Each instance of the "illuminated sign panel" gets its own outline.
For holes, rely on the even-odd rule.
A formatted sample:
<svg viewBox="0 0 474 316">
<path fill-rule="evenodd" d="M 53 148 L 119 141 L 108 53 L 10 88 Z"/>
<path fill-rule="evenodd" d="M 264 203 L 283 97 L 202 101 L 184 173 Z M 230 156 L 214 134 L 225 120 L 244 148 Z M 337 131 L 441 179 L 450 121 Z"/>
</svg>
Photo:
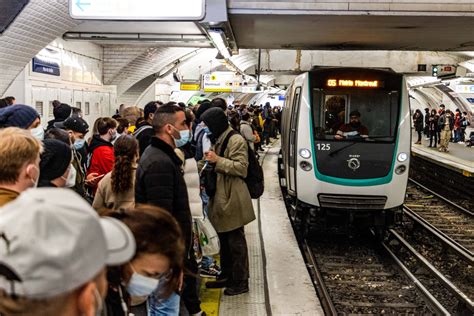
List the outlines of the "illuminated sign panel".
<svg viewBox="0 0 474 316">
<path fill-rule="evenodd" d="M 205 15 L 205 0 L 112 0 L 69 0 L 69 14 L 74 19 L 112 20 L 149 20 L 153 21 L 158 20 L 202 20 Z"/>
<path fill-rule="evenodd" d="M 340 79 L 328 79 L 327 82 L 327 86 L 330 87 L 344 87 L 365 88 L 377 88 L 381 87 L 381 82 L 378 80 L 362 80 Z"/>
</svg>

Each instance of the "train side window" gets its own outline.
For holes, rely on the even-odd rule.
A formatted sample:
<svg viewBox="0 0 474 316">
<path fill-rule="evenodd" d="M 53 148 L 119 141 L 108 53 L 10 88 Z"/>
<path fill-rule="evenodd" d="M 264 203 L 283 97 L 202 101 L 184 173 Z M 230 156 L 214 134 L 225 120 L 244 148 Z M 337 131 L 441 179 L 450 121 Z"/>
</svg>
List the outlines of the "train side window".
<svg viewBox="0 0 474 316">
<path fill-rule="evenodd" d="M 347 95 L 324 95 L 324 104 L 322 113 L 324 113 L 324 120 L 323 124 L 324 134 L 329 135 L 335 135 L 341 125 L 345 123 L 345 119 L 347 111 Z"/>
<path fill-rule="evenodd" d="M 78 101 L 77 103 L 76 101 L 76 108 L 77 108 L 82 110 L 82 103 Z"/>
<path fill-rule="evenodd" d="M 54 117 L 54 112 L 53 101 L 49 101 L 49 108 L 48 117 Z"/>
<path fill-rule="evenodd" d="M 290 166 L 295 166 L 296 162 L 296 146 L 295 148 L 297 132 L 296 134 L 297 126 L 297 122 L 299 111 L 299 106 L 301 90 L 301 87 L 297 87 L 294 94 L 293 98 L 293 102 L 291 105 L 292 110 L 291 111 L 290 127 L 289 148 L 289 162 Z"/>
</svg>

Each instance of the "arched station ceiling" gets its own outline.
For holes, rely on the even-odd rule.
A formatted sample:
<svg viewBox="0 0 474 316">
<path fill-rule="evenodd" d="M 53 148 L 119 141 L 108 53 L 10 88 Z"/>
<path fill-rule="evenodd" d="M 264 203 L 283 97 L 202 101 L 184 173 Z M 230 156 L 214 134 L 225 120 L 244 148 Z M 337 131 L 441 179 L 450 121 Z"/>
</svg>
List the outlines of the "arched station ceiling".
<svg viewBox="0 0 474 316">
<path fill-rule="evenodd" d="M 229 20 L 236 33 L 237 44 L 250 49 L 240 49 L 239 54 L 231 57 L 227 66 L 215 58 L 216 50 L 212 49 L 202 24 L 191 22 L 132 22 L 86 21 L 73 20 L 68 14 L 68 0 L 30 0 L 11 25 L 0 36 L 0 66 L 2 70 L 0 78 L 0 96 L 4 92 L 32 57 L 54 40 L 67 32 L 90 35 L 89 40 L 103 47 L 103 83 L 109 85 L 116 85 L 119 98 L 131 100 L 142 93 L 157 80 L 156 75 L 165 72 L 176 62 L 178 71 L 185 79 L 198 78 L 201 73 L 229 68 L 239 72 L 247 72 L 255 77 L 258 60 L 258 47 L 264 47 L 265 41 L 246 44 L 250 34 L 255 34 L 256 39 L 268 30 L 267 40 L 281 41 L 286 33 L 273 28 L 267 30 L 265 25 L 259 26 L 266 20 L 243 23 L 238 22 L 248 16 L 258 17 L 253 11 L 252 1 L 228 1 Z M 281 75 L 293 75 L 309 69 L 315 64 L 334 65 L 334 60 L 338 58 L 340 64 L 349 63 L 355 58 L 361 66 L 372 66 L 363 57 L 364 52 L 317 51 L 277 50 L 263 49 L 261 59 L 261 69 L 265 71 L 260 77 L 262 83 L 270 83 Z M 380 57 L 380 64 L 386 62 L 394 64 L 404 62 L 397 56 L 410 56 L 410 67 L 414 66 L 421 53 L 429 65 L 430 61 L 444 62 L 454 64 L 467 62 L 474 57 L 468 52 L 444 53 L 424 52 L 385 52 L 386 56 Z M 147 40 L 108 40 L 101 37 L 94 39 L 92 36 L 94 32 L 110 33 L 115 32 L 129 32 L 130 37 L 140 34 L 148 35 Z M 152 39 L 162 33 L 167 35 L 167 41 L 156 42 Z M 282 18 L 281 11 L 275 18 Z M 305 14 L 305 19 L 312 14 Z"/>
</svg>

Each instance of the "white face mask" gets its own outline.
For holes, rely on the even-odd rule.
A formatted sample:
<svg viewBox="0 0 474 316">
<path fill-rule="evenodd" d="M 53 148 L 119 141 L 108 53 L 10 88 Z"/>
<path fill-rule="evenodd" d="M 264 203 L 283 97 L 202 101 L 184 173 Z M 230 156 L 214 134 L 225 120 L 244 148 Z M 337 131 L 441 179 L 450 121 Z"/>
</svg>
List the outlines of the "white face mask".
<svg viewBox="0 0 474 316">
<path fill-rule="evenodd" d="M 70 168 L 68 176 L 66 180 L 66 182 L 65 187 L 70 188 L 74 187 L 76 183 L 76 178 L 77 172 L 74 166 L 70 165 Z"/>
<path fill-rule="evenodd" d="M 101 296 L 97 288 L 94 288 L 94 295 L 96 302 L 96 315 L 99 316 L 102 314 L 103 308 L 103 301 Z"/>
<path fill-rule="evenodd" d="M 133 297 L 146 297 L 150 295 L 158 287 L 160 280 L 144 276 L 134 271 L 134 272 L 127 286 L 127 292 Z"/>
<path fill-rule="evenodd" d="M 33 165 L 34 168 L 38 170 L 38 174 L 36 178 L 36 180 L 31 179 L 33 184 L 32 187 L 32 188 L 36 188 L 38 187 L 40 172 L 39 168 Z"/>
<path fill-rule="evenodd" d="M 39 126 L 30 130 L 32 136 L 41 141 L 44 140 L 44 131 L 41 125 L 39 125 Z"/>
</svg>

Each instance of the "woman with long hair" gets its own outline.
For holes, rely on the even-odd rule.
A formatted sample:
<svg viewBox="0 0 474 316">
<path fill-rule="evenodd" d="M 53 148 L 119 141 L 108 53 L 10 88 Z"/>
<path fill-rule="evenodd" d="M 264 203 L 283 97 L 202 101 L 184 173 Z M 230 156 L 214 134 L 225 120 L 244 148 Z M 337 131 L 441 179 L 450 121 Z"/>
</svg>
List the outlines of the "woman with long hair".
<svg viewBox="0 0 474 316">
<path fill-rule="evenodd" d="M 93 207 L 98 210 L 107 209 L 115 210 L 121 208 L 130 208 L 135 206 L 135 178 L 139 149 L 137 140 L 133 136 L 127 135 L 123 135 L 118 138 L 114 145 L 115 162 L 112 171 L 107 174 L 99 183 L 98 188 L 93 203 Z"/>
<path fill-rule="evenodd" d="M 131 231 L 136 241 L 136 252 L 130 262 L 118 267 L 109 267 L 107 276 L 109 288 L 105 303 L 106 316 L 155 315 L 149 310 L 147 301 L 154 300 L 160 302 L 178 297 L 175 293 L 181 289 L 182 281 L 183 262 L 185 250 L 184 243 L 179 225 L 172 215 L 160 208 L 152 206 L 141 205 L 135 209 L 108 211 L 105 215 L 115 218 L 123 222 Z"/>
</svg>

